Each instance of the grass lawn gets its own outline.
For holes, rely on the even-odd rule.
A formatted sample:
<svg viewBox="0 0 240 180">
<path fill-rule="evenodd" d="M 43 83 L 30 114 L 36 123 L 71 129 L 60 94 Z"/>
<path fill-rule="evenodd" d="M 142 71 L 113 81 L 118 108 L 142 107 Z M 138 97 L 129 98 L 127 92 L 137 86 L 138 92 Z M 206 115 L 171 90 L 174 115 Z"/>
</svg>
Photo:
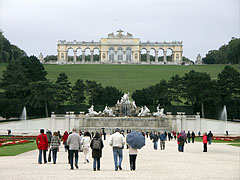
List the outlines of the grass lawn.
<svg viewBox="0 0 240 180">
<path fill-rule="evenodd" d="M 19 144 L 6 146 L 0 147 L 0 156 L 13 156 L 26 152 L 37 149 L 37 146 L 35 142 L 33 141 L 28 142 L 30 143 Z"/>
<path fill-rule="evenodd" d="M 228 141 L 216 140 L 212 140 L 212 143 L 227 143 L 229 145 L 240 147 L 240 142 L 238 141 Z M 202 137 L 197 137 L 196 136 L 195 141 L 200 142 L 202 142 Z"/>
<path fill-rule="evenodd" d="M 168 80 L 174 75 L 182 76 L 192 70 L 199 72 L 204 72 L 209 73 L 212 79 L 217 79 L 217 75 L 221 72 L 225 65 L 202 65 L 194 66 L 164 65 L 121 65 L 99 64 L 78 64 L 72 65 L 44 65 L 45 68 L 48 74 L 47 77 L 52 81 L 56 81 L 58 75 L 62 72 L 66 73 L 73 86 L 77 79 L 90 80 L 94 80 L 100 83 L 104 86 L 113 86 L 123 91 L 132 93 L 133 91 L 147 87 L 151 85 L 154 85 L 159 82 L 163 79 Z M 0 76 L 1 78 L 2 72 L 6 67 L 6 64 L 0 64 Z M 234 65 L 233 67 L 239 69 L 240 65 Z"/>
</svg>

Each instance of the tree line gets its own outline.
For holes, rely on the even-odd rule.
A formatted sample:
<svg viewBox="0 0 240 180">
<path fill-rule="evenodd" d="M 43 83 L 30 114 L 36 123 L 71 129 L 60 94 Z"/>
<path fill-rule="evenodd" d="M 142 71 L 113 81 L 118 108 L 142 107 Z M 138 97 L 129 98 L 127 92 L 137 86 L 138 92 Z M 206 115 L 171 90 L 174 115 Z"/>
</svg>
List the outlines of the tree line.
<svg viewBox="0 0 240 180">
<path fill-rule="evenodd" d="M 86 105 L 86 106 L 94 104 L 114 105 L 119 100 L 123 94 L 122 92 L 114 87 L 104 87 L 99 83 L 89 80 L 84 81 L 79 78 L 72 87 L 65 73 L 60 73 L 55 83 L 50 81 L 46 78 L 47 73 L 43 66 L 35 56 L 31 56 L 29 57 L 25 56 L 9 63 L 0 80 L 0 116 L 8 118 L 13 117 L 19 117 L 24 106 L 26 107 L 31 116 L 49 116 L 51 111 L 57 111 L 60 107 L 65 105 L 76 106 Z"/>
<path fill-rule="evenodd" d="M 153 105 L 157 106 L 159 103 L 161 106 L 172 105 L 176 105 L 183 104 L 192 106 L 194 113 L 201 112 L 201 117 L 214 118 L 219 119 L 219 114 L 225 104 L 227 107 L 228 119 L 240 119 L 240 72 L 232 67 L 230 66 L 226 66 L 218 75 L 218 80 L 212 80 L 209 74 L 200 72 L 191 71 L 182 77 L 176 75 L 171 77 L 170 81 L 161 80 L 158 84 L 133 92 L 132 97 L 136 102 L 137 106 L 149 105 Z"/>
<path fill-rule="evenodd" d="M 27 54 L 22 50 L 15 45 L 13 45 L 4 37 L 3 33 L 4 32 L 0 30 L 0 63 L 7 63 L 11 61 L 15 60 L 21 57 L 27 56 Z"/>
<path fill-rule="evenodd" d="M 202 60 L 203 60 L 203 63 L 208 64 L 240 64 L 240 39 L 238 38 L 232 38 L 232 39 L 227 45 L 223 45 L 217 50 L 210 50 Z"/>
</svg>

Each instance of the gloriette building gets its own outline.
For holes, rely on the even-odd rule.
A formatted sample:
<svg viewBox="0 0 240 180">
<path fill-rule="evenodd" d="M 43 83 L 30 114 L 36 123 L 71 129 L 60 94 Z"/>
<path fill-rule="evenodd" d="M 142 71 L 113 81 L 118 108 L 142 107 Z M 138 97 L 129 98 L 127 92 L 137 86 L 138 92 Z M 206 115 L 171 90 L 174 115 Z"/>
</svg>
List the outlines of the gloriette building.
<svg viewBox="0 0 240 180">
<path fill-rule="evenodd" d="M 183 46 L 182 42 L 177 41 L 167 42 L 141 42 L 139 38 L 134 38 L 132 34 L 128 33 L 124 35 L 122 30 L 118 30 L 116 34 L 112 33 L 108 34 L 108 38 L 103 38 L 98 42 L 90 41 L 92 42 L 79 42 L 75 40 L 73 41 L 60 40 L 57 45 L 58 57 L 57 63 L 88 63 L 123 64 L 181 64 L 182 60 Z M 70 56 L 70 51 L 72 51 L 72 55 Z"/>
</svg>

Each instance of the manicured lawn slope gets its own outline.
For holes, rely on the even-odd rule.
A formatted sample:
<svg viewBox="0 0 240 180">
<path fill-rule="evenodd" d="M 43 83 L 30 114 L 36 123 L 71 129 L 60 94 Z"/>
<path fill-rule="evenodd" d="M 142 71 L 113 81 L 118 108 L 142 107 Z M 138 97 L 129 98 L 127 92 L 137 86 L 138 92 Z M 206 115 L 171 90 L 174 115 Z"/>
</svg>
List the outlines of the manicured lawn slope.
<svg viewBox="0 0 240 180">
<path fill-rule="evenodd" d="M 182 76 L 192 70 L 200 72 L 204 72 L 209 73 L 212 79 L 216 79 L 219 72 L 221 72 L 225 65 L 212 65 L 190 66 L 184 66 L 162 65 L 109 65 L 97 64 L 93 65 L 89 64 L 79 64 L 75 65 L 43 65 L 48 73 L 47 77 L 52 81 L 56 81 L 57 77 L 61 72 L 65 72 L 68 76 L 69 80 L 73 85 L 77 79 L 90 80 L 94 80 L 101 84 L 105 86 L 114 86 L 120 89 L 125 92 L 132 92 L 137 89 L 141 89 L 157 83 L 162 79 L 169 80 L 171 76 L 179 74 L 178 75 Z M 6 68 L 6 64 L 0 64 L 0 76 L 2 75 L 2 71 Z M 236 65 L 234 67 L 239 69 L 240 65 Z"/>
<path fill-rule="evenodd" d="M 12 145 L 0 147 L 0 156 L 13 156 L 26 152 L 37 149 L 37 146 L 35 142 L 31 141 L 32 142 L 21 144 Z"/>
</svg>

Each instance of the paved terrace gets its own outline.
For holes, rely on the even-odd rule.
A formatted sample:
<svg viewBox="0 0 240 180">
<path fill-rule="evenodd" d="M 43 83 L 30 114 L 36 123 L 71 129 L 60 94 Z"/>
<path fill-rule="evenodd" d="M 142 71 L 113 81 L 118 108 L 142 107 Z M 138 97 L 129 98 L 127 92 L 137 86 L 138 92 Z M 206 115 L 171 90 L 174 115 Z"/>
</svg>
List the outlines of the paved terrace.
<svg viewBox="0 0 240 180">
<path fill-rule="evenodd" d="M 62 145 L 58 154 L 57 164 L 48 163 L 39 165 L 37 162 L 38 150 L 31 151 L 14 157 L 0 157 L 0 179 L 3 180 L 55 180 L 80 179 L 104 179 L 126 179 L 130 180 L 137 179 L 156 179 L 167 180 L 178 179 L 198 180 L 202 179 L 217 180 L 225 179 L 227 180 L 240 179 L 240 148 L 231 146 L 224 144 L 213 144 L 208 147 L 208 153 L 202 153 L 202 143 L 198 142 L 185 145 L 185 152 L 181 153 L 177 151 L 177 146 L 175 140 L 166 143 L 166 150 L 153 150 L 153 144 L 148 138 L 145 147 L 141 150 L 139 152 L 137 159 L 137 171 L 129 171 L 129 163 L 128 150 L 124 148 L 124 157 L 122 166 L 123 170 L 121 171 L 114 171 L 114 166 L 111 148 L 106 141 L 104 142 L 105 146 L 103 152 L 103 157 L 101 160 L 101 171 L 92 171 L 92 159 L 90 158 L 90 164 L 83 164 L 84 160 L 83 153 L 80 153 L 79 169 L 72 170 L 71 172 L 69 164 L 67 164 L 67 153 L 64 152 L 63 146 Z"/>
</svg>

